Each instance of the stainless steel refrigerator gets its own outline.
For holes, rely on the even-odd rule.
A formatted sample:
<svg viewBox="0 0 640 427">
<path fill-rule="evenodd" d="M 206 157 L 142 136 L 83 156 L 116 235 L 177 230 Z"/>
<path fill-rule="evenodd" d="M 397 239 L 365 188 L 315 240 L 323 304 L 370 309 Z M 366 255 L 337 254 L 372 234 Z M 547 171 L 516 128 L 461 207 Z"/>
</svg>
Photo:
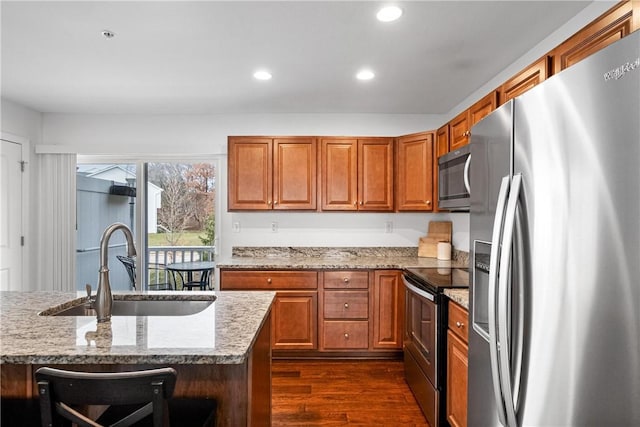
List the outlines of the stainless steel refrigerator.
<svg viewBox="0 0 640 427">
<path fill-rule="evenodd" d="M 640 426 L 640 32 L 636 32 L 551 78 L 493 112 L 471 129 L 471 186 L 470 229 L 471 272 L 471 330 L 469 341 L 468 418 L 469 427 L 502 426 Z"/>
</svg>

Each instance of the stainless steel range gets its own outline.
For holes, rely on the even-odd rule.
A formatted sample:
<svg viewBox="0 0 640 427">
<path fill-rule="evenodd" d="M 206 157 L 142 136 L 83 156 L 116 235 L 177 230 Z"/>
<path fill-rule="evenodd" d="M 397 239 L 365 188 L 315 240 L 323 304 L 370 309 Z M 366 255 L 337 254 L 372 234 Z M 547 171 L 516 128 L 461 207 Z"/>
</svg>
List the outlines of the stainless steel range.
<svg viewBox="0 0 640 427">
<path fill-rule="evenodd" d="M 404 272 L 404 283 L 406 288 L 405 313 L 404 356 L 406 380 L 410 387 L 431 427 L 446 426 L 446 401 L 446 344 L 447 310 L 446 298 L 442 292 L 448 288 L 468 288 L 468 270 L 456 268 L 406 268 Z"/>
</svg>

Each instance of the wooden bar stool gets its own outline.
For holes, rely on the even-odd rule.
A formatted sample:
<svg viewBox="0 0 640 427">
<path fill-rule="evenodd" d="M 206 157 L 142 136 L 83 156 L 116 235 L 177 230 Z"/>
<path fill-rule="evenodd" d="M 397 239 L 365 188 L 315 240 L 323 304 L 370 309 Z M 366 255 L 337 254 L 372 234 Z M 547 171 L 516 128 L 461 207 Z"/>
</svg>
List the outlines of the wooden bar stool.
<svg viewBox="0 0 640 427">
<path fill-rule="evenodd" d="M 41 421 L 43 426 L 49 427 L 61 425 L 68 425 L 72 422 L 81 427 L 91 427 L 114 426 L 122 427 L 133 426 L 188 426 L 211 427 L 215 426 L 215 401 L 207 399 L 172 399 L 177 374 L 173 368 L 163 368 L 140 371 L 116 373 L 91 373 L 67 371 L 48 367 L 38 368 L 35 374 L 40 402 Z M 89 406 L 108 407 L 94 420 L 86 411 L 82 412 L 80 408 L 85 409 Z"/>
</svg>

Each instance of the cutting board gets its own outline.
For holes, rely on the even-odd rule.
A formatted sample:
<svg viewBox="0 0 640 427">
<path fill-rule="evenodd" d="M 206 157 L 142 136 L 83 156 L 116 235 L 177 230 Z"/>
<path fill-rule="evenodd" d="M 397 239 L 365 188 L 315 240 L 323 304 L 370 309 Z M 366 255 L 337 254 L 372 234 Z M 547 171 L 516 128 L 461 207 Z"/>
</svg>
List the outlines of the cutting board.
<svg viewBox="0 0 640 427">
<path fill-rule="evenodd" d="M 426 257 L 437 258 L 437 246 L 438 242 L 451 242 L 452 226 L 452 221 L 429 221 L 427 236 L 420 238 L 418 252 L 418 257 Z"/>
</svg>

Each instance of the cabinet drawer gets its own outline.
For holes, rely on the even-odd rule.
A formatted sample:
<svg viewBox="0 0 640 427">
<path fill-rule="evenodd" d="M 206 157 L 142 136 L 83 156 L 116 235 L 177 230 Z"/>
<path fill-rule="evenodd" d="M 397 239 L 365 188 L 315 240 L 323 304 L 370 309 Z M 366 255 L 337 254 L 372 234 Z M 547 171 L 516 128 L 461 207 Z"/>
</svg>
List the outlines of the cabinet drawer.
<svg viewBox="0 0 640 427">
<path fill-rule="evenodd" d="M 468 312 L 463 308 L 457 304 L 450 301 L 448 305 L 449 310 L 448 315 L 448 328 L 467 344 L 468 342 Z"/>
<path fill-rule="evenodd" d="M 266 290 L 316 289 L 317 289 L 317 272 L 313 271 L 252 271 L 242 270 L 228 271 L 226 270 L 221 272 L 221 290 L 251 290 L 255 289 Z"/>
<path fill-rule="evenodd" d="M 328 271 L 324 273 L 324 289 L 368 289 L 368 271 Z"/>
<path fill-rule="evenodd" d="M 368 302 L 368 291 L 326 291 L 324 294 L 324 302 L 323 313 L 325 319 L 367 319 L 369 307 Z"/>
<path fill-rule="evenodd" d="M 324 349 L 368 349 L 368 321 L 324 321 L 323 342 Z"/>
</svg>

